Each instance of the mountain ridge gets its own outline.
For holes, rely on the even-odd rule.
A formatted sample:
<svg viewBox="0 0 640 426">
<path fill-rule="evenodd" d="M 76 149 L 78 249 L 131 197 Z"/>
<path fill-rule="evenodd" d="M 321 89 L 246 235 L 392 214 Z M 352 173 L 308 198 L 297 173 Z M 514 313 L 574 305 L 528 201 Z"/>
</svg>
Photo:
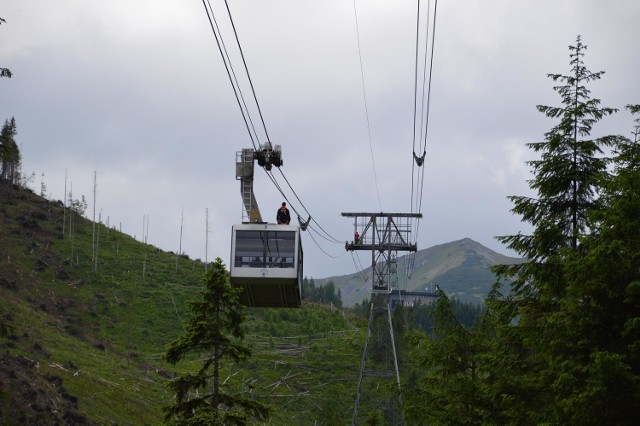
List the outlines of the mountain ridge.
<svg viewBox="0 0 640 426">
<path fill-rule="evenodd" d="M 497 264 L 510 264 L 521 263 L 524 259 L 501 254 L 469 238 L 464 238 L 452 242 L 435 245 L 418 251 L 414 254 L 400 256 L 397 260 L 398 287 L 403 290 L 414 291 L 423 291 L 435 284 L 445 291 L 448 295 L 466 302 L 481 303 L 497 279 L 490 268 Z M 360 271 L 350 274 L 328 277 L 314 280 L 317 284 L 321 284 L 332 281 L 341 292 L 342 301 L 346 308 L 369 298 L 371 266 Z M 407 265 L 412 265 L 412 273 L 407 277 Z"/>
</svg>

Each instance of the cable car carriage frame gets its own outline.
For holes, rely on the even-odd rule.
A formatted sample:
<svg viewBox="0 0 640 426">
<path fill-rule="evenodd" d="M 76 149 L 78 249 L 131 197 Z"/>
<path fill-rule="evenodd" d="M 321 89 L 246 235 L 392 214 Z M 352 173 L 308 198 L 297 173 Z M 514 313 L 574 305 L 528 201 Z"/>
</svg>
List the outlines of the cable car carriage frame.
<svg viewBox="0 0 640 426">
<path fill-rule="evenodd" d="M 303 271 L 303 252 L 300 232 L 307 226 L 269 223 L 263 221 L 253 193 L 253 177 L 254 161 L 269 171 L 273 165 L 278 167 L 282 165 L 281 149 L 278 144 L 272 149 L 270 143 L 265 143 L 259 150 L 244 149 L 236 154 L 236 178 L 241 181 L 241 191 L 246 221 L 233 225 L 231 239 L 230 281 L 233 286 L 241 289 L 240 302 L 249 307 L 296 308 L 301 307 Z"/>
</svg>

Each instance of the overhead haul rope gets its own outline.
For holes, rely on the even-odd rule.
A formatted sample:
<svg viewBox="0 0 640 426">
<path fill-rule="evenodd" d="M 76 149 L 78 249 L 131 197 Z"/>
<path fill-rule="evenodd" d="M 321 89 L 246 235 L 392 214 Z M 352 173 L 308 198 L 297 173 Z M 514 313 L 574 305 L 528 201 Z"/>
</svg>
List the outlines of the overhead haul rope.
<svg viewBox="0 0 640 426">
<path fill-rule="evenodd" d="M 357 251 L 351 251 L 352 262 L 353 262 L 355 268 L 362 278 L 364 282 L 367 282 L 370 277 L 372 273 L 371 269 L 368 274 L 364 273 L 365 268 L 363 267 L 359 257 L 357 254 Z M 355 256 L 354 258 L 354 254 L 355 252 Z"/>
<path fill-rule="evenodd" d="M 259 150 L 260 139 L 242 91 L 219 26 L 209 0 L 202 0 L 214 36 L 232 87 L 254 150 Z M 280 168 L 277 167 L 291 191 L 306 213 L 308 218 L 305 222 L 286 195 L 272 172 L 264 169 L 267 175 L 279 192 L 288 203 L 291 208 L 298 217 L 302 229 L 308 228 L 327 241 L 334 243 L 343 243 L 327 232 L 311 215 Z M 248 68 L 243 51 L 227 0 L 225 0 L 225 5 L 242 61 L 248 82 L 250 86 L 253 99 L 257 109 L 267 142 L 270 141 L 265 121 L 257 97 Z M 328 254 L 310 234 L 313 241 L 323 253 L 330 257 L 341 257 Z M 321 232 L 310 226 L 311 221 L 321 230 Z"/>
<path fill-rule="evenodd" d="M 203 4 L 214 36 L 235 95 L 239 107 L 253 146 L 254 150 L 258 150 L 259 139 L 260 140 L 236 74 L 234 69 L 217 20 L 216 20 L 210 0 L 203 0 Z M 227 0 L 225 0 L 225 4 L 236 42 L 243 64 L 247 79 L 249 83 L 254 102 L 256 106 L 264 132 L 267 141 L 269 141 L 269 135 L 248 68 L 244 54 Z M 280 193 L 286 198 L 285 194 L 273 175 L 267 173 Z M 297 199 L 302 203 L 289 184 Z"/>
<path fill-rule="evenodd" d="M 434 8 L 432 32 L 431 43 L 431 51 L 428 78 L 428 84 L 426 106 L 424 133 L 424 152 L 426 153 L 429 126 L 430 108 L 431 89 L 433 70 L 434 51 L 436 26 L 437 6 L 438 1 L 435 0 Z M 424 183 L 424 166 L 421 173 L 422 175 L 420 190 L 420 198 L 418 212 L 421 212 L 422 206 L 422 198 Z"/>
<path fill-rule="evenodd" d="M 411 211 L 416 207 L 419 214 L 422 210 L 422 206 L 424 183 L 424 162 L 426 154 L 428 136 L 430 104 L 434 54 L 437 7 L 437 0 L 435 0 L 433 12 L 433 22 L 431 26 L 431 38 L 429 29 L 430 23 L 431 1 L 429 0 L 427 7 L 427 24 L 425 33 L 424 56 L 420 106 L 418 112 L 418 68 L 420 53 L 420 0 L 418 0 L 417 14 L 416 35 L 414 97 L 414 104 L 412 168 Z M 415 251 L 409 257 L 406 267 L 407 277 L 411 276 L 415 260 Z M 420 224 L 420 220 L 415 220 L 414 240 L 417 244 Z M 419 135 L 419 150 L 416 154 L 416 135 Z M 417 121 L 419 111 L 420 115 L 420 125 L 418 130 Z M 429 61 L 428 74 L 427 76 L 427 57 Z M 416 200 L 414 205 L 414 188 L 416 196 Z M 431 47 L 429 51 L 429 37 L 431 41 Z M 416 166 L 422 170 L 414 171 Z M 426 98 L 425 95 L 425 85 L 426 87 Z"/>
<path fill-rule="evenodd" d="M 245 70 L 251 89 L 256 105 L 263 127 L 267 141 L 271 141 L 270 140 L 262 113 L 255 91 L 246 62 L 244 55 L 243 50 L 240 44 L 237 32 L 235 26 L 228 4 L 227 0 L 225 0 L 225 4 L 228 14 L 234 33 L 236 41 L 242 60 Z"/>
<path fill-rule="evenodd" d="M 320 225 L 311 215 L 298 196 L 281 169 L 278 169 L 289 186 L 289 187 L 296 197 L 298 201 L 307 214 L 309 218 L 303 225 L 310 230 L 314 231 L 319 236 L 325 240 L 332 243 L 343 244 L 343 242 L 335 238 Z M 267 172 L 267 174 L 281 194 L 289 204 L 301 223 L 303 222 L 299 213 L 286 196 L 284 192 L 275 178 L 272 171 L 271 172 Z M 318 246 L 322 252 L 333 258 L 342 257 L 340 256 L 334 256 L 330 255 L 318 245 L 317 241 L 314 238 L 314 241 Z M 313 226 L 309 225 L 312 221 L 321 231 L 316 230 Z"/>
<path fill-rule="evenodd" d="M 203 5 L 207 14 L 208 19 L 220 53 L 237 102 L 241 112 L 245 125 L 250 137 L 254 149 L 258 149 L 256 143 L 259 143 L 259 138 L 251 117 L 231 61 L 219 27 L 209 0 L 203 0 Z"/>
</svg>

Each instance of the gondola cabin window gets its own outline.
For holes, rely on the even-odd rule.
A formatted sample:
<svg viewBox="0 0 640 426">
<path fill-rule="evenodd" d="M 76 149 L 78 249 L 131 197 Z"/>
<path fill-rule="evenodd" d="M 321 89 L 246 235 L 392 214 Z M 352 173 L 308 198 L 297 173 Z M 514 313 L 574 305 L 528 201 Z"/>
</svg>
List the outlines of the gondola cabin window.
<svg viewBox="0 0 640 426">
<path fill-rule="evenodd" d="M 289 231 L 271 231 L 237 230 L 236 234 L 235 257 L 234 266 L 242 268 L 295 268 L 296 233 Z"/>
</svg>

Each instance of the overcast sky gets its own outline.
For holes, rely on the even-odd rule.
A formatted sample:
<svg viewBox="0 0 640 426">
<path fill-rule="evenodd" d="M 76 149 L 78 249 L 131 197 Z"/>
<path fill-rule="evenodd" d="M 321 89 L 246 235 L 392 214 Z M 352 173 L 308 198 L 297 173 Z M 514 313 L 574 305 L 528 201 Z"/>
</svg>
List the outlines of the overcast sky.
<svg viewBox="0 0 640 426">
<path fill-rule="evenodd" d="M 64 199 L 65 171 L 75 197 L 93 203 L 93 174 L 97 174 L 97 208 L 104 220 L 141 239 L 144 215 L 149 216 L 149 242 L 165 250 L 178 251 L 181 216 L 184 211 L 183 251 L 193 258 L 205 258 L 205 208 L 209 210 L 210 229 L 208 258 L 221 257 L 228 265 L 231 225 L 241 221 L 240 184 L 235 178 L 235 152 L 252 146 L 200 0 L 4 0 L 0 9 L 0 65 L 13 71 L 13 79 L 0 78 L 0 119 L 16 117 L 24 174 L 37 174 L 31 186 L 38 194 L 43 173 L 49 199 Z M 635 0 L 440 0 L 438 4 L 428 146 L 418 247 L 423 248 L 468 237 L 501 253 L 514 255 L 492 238 L 529 230 L 511 212 L 507 196 L 530 194 L 526 181 L 531 176 L 524 162 L 533 158 L 524 143 L 539 141 L 555 122 L 542 116 L 534 106 L 560 104 L 547 73 L 569 73 L 568 47 L 579 33 L 588 47 L 584 62 L 591 71 L 607 71 L 602 80 L 590 84 L 593 96 L 612 108 L 640 102 L 640 2 Z M 315 220 L 338 240 L 352 239 L 352 224 L 340 212 L 367 211 L 410 212 L 416 0 L 356 0 L 371 139 L 367 127 L 353 0 L 232 0 L 228 1 L 272 144 L 283 145 L 284 173 Z M 316 238 L 323 251 L 305 234 L 305 275 L 317 278 L 355 272 L 354 264 L 342 245 Z M 273 221 L 282 198 L 263 172 L 256 173 L 255 192 L 264 218 Z M 629 134 L 633 125 L 629 114 L 622 112 L 596 126 L 595 134 Z M 224 2 L 211 2 L 219 20 L 225 19 Z M 232 33 L 225 27 L 225 42 L 232 44 Z"/>
</svg>

